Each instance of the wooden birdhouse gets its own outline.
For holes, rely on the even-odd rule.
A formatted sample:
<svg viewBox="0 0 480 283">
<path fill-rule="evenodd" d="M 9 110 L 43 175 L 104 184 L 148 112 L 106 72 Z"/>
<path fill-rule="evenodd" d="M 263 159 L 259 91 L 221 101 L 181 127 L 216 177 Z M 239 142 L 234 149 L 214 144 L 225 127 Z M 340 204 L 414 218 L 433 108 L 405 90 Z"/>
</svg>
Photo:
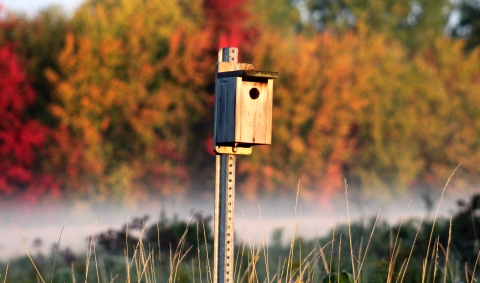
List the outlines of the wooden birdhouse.
<svg viewBox="0 0 480 283">
<path fill-rule="evenodd" d="M 273 83 L 273 79 L 278 78 L 278 73 L 265 71 L 256 71 L 251 64 L 231 62 L 219 62 L 217 66 L 216 85 L 215 116 L 215 146 L 250 147 L 253 145 L 264 145 L 271 144 L 272 130 Z M 237 48 L 229 48 L 230 52 L 238 52 Z"/>
</svg>

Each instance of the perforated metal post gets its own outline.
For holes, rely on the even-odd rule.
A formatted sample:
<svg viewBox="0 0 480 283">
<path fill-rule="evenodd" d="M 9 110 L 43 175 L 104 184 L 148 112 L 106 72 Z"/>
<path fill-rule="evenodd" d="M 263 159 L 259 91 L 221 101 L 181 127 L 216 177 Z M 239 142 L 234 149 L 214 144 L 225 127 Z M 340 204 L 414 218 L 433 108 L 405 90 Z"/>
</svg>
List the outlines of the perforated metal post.
<svg viewBox="0 0 480 283">
<path fill-rule="evenodd" d="M 236 156 L 232 154 L 216 154 L 216 182 L 215 191 L 214 232 L 214 283 L 234 283 L 234 222 L 235 182 L 235 166 Z M 234 48 L 223 48 L 219 55 L 219 62 L 232 62 L 236 63 L 238 60 L 238 49 Z"/>
<path fill-rule="evenodd" d="M 251 63 L 238 63 L 238 48 L 231 47 L 219 49 L 216 75 L 215 100 L 214 137 L 213 147 L 216 154 L 216 173 L 214 227 L 214 266 L 213 283 L 234 283 L 234 235 L 235 191 L 235 167 L 236 155 L 249 155 L 252 151 L 252 146 L 271 144 L 273 93 L 273 79 L 278 78 L 278 73 L 266 71 L 256 71 Z"/>
<path fill-rule="evenodd" d="M 215 209 L 215 237 L 214 282 L 233 283 L 234 275 L 234 264 L 233 260 L 234 256 L 234 212 L 235 190 L 235 155 L 220 154 L 216 156 L 217 166 L 217 179 L 216 186 Z"/>
</svg>

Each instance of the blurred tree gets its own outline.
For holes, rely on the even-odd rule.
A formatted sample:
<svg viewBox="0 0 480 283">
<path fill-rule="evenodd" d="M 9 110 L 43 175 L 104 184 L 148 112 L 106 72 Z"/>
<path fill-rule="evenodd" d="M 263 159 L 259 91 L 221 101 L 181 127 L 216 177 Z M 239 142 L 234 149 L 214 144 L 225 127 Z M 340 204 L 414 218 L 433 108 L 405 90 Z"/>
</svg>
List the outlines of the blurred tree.
<svg viewBox="0 0 480 283">
<path fill-rule="evenodd" d="M 53 126 L 57 123 L 47 109 L 49 104 L 52 100 L 51 94 L 52 90 L 52 86 L 47 79 L 44 72 L 49 69 L 59 72 L 59 67 L 57 58 L 64 45 L 65 37 L 67 31 L 69 27 L 68 19 L 59 6 L 53 6 L 39 12 L 31 19 L 24 15 L 7 14 L 6 18 L 0 22 L 0 43 L 5 42 L 11 42 L 15 47 L 15 52 L 24 60 L 31 83 L 31 86 L 35 93 L 35 100 L 26 112 L 27 116 L 34 119 L 38 119 L 45 125 Z"/>
<path fill-rule="evenodd" d="M 286 0 L 276 1 L 274 2 L 266 0 L 258 0 L 256 1 L 250 1 L 247 6 L 250 15 L 251 15 L 249 20 L 250 24 L 256 27 L 261 33 L 263 28 L 275 26 L 276 28 L 286 32 L 297 32 L 301 30 L 302 24 L 299 10 L 296 6 L 298 1 Z"/>
<path fill-rule="evenodd" d="M 480 98 L 477 93 L 480 88 L 480 66 L 478 62 L 480 55 L 480 49 L 477 48 L 464 55 L 464 43 L 460 41 L 454 43 L 450 40 L 444 38 L 436 40 L 431 52 L 425 54 L 422 59 L 429 64 L 432 79 L 438 79 L 437 85 L 447 94 L 450 111 L 444 117 L 446 127 L 442 129 L 446 134 L 442 145 L 438 145 L 436 150 L 442 152 L 446 158 L 444 162 L 440 162 L 434 168 L 438 171 L 437 176 L 441 174 L 445 176 L 456 166 L 461 163 L 465 176 L 464 181 L 476 186 L 480 170 L 480 133 L 477 129 L 480 125 Z"/>
<path fill-rule="evenodd" d="M 458 2 L 456 6 L 456 12 L 455 17 L 458 17 L 458 23 L 451 27 L 451 34 L 456 37 L 465 38 L 466 40 L 466 44 L 465 49 L 470 50 L 474 48 L 480 44 L 480 2 L 473 0 L 463 0 Z"/>
<path fill-rule="evenodd" d="M 205 29 L 209 30 L 213 32 L 214 40 L 218 45 L 214 46 L 217 50 L 221 47 L 233 46 L 238 47 L 243 46 L 250 41 L 251 41 L 257 32 L 257 29 L 253 28 L 247 28 L 246 23 L 249 18 L 249 13 L 246 11 L 245 6 L 250 1 L 246 0 L 233 0 L 229 1 L 217 0 L 204 0 L 203 5 L 206 17 Z"/>
<path fill-rule="evenodd" d="M 88 192 L 101 199 L 114 198 L 147 197 L 147 192 L 179 193 L 187 187 L 189 182 L 187 174 L 187 153 L 195 142 L 192 135 L 192 127 L 201 120 L 207 93 L 203 90 L 209 79 L 202 73 L 211 68 L 212 74 L 214 65 L 211 57 L 202 57 L 210 48 L 210 35 L 197 29 L 203 17 L 201 3 L 184 1 L 169 1 L 166 7 L 165 1 L 153 0 L 140 2 L 104 0 L 87 2 L 78 11 L 72 21 L 74 34 L 68 34 L 66 45 L 60 56 L 61 73 L 49 72 L 49 80 L 56 84 L 55 102 L 49 107 L 52 113 L 68 131 L 76 148 L 81 148 L 79 158 L 71 161 L 76 163 L 79 188 L 90 188 Z M 59 154 L 68 155 L 68 150 Z"/>
<path fill-rule="evenodd" d="M 26 117 L 25 113 L 35 98 L 35 94 L 29 84 L 25 68 L 20 64 L 12 46 L 3 44 L 0 48 L 0 171 L 0 198 L 7 200 L 17 199 L 29 203 L 36 202 L 40 196 L 59 196 L 59 183 L 52 174 L 48 174 L 39 171 L 41 163 L 38 152 L 44 144 L 46 128 L 37 121 Z"/>
<path fill-rule="evenodd" d="M 370 1 L 348 0 L 307 0 L 307 6 L 310 14 L 310 18 L 314 25 L 320 30 L 330 29 L 342 32 L 354 29 L 365 29 L 375 33 L 380 32 L 392 38 L 399 40 L 409 48 L 409 51 L 414 51 L 426 46 L 437 36 L 442 34 L 447 21 L 451 6 L 450 2 L 446 0 L 425 0 L 405 1 L 401 0 L 389 1 L 376 0 Z"/>
<path fill-rule="evenodd" d="M 310 32 L 307 26 L 299 33 L 301 1 L 258 1 L 184 0 L 166 1 L 90 0 L 79 9 L 70 21 L 54 8 L 41 13 L 32 20 L 20 17 L 1 22 L 0 43 L 13 41 L 19 55 L 24 61 L 39 99 L 30 90 L 25 92 L 25 105 L 13 115 L 27 124 L 35 119 L 53 127 L 47 128 L 38 123 L 38 139 L 30 139 L 37 155 L 25 168 L 35 168 L 36 172 L 56 172 L 67 188 L 75 188 L 83 196 L 95 196 L 100 199 L 146 197 L 151 193 L 178 194 L 189 188 L 213 187 L 212 138 L 214 71 L 218 46 L 238 46 L 246 59 L 260 69 L 280 71 L 280 78 L 275 84 L 273 146 L 257 148 L 255 154 L 238 160 L 239 188 L 250 197 L 263 190 L 269 193 L 296 187 L 299 178 L 306 193 L 314 193 L 319 187 L 328 196 L 343 187 L 345 177 L 352 188 L 363 188 L 367 195 L 389 193 L 388 187 L 400 193 L 412 186 L 433 187 L 442 183 L 460 161 L 471 179 L 478 180 L 479 149 L 478 122 L 479 56 L 477 48 L 467 55 L 462 54 L 462 41 L 454 42 L 442 36 L 444 20 L 450 6 L 443 0 L 358 2 L 353 0 L 307 1 L 311 18 L 324 33 Z"/>
<path fill-rule="evenodd" d="M 461 43 L 455 43 L 445 38 L 436 39 L 434 47 L 424 49 L 413 57 L 404 46 L 382 34 L 374 34 L 364 31 L 349 32 L 339 36 L 323 33 L 310 38 L 302 35 L 286 39 L 279 31 L 267 31 L 252 51 L 255 56 L 253 64 L 266 69 L 277 70 L 281 75 L 275 86 L 273 145 L 268 147 L 260 147 L 255 154 L 239 161 L 240 180 L 244 181 L 240 188 L 252 195 L 256 194 L 255 188 L 269 192 L 295 188 L 300 178 L 302 188 L 313 193 L 318 188 L 325 196 L 343 188 L 346 177 L 351 188 L 361 188 L 365 195 L 389 195 L 393 192 L 400 193 L 411 187 L 422 186 L 437 186 L 443 183 L 458 162 L 466 162 L 471 173 L 478 172 L 477 161 L 474 127 L 479 127 L 473 119 L 479 113 L 475 93 L 479 74 L 475 54 L 465 57 L 461 51 Z"/>
</svg>

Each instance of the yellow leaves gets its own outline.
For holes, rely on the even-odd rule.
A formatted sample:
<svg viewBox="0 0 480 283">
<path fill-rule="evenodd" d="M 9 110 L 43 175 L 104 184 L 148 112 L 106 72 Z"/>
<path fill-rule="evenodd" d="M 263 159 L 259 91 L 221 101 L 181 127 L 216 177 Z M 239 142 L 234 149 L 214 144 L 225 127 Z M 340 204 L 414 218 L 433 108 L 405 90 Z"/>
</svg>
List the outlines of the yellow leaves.
<svg viewBox="0 0 480 283">
<path fill-rule="evenodd" d="M 462 54 L 462 44 L 439 38 L 433 46 L 414 54 L 390 36 L 373 32 L 366 19 L 359 22 L 355 31 L 339 35 L 327 32 L 306 36 L 264 27 L 251 50 L 241 49 L 245 60 L 259 69 L 278 71 L 281 77 L 275 81 L 272 147 L 256 147 L 255 154 L 239 161 L 238 170 L 244 180 L 242 188 L 252 198 L 257 190 L 295 189 L 300 176 L 303 188 L 330 193 L 343 189 L 343 177 L 352 178 L 356 186 L 379 188 L 385 185 L 404 187 L 433 172 L 444 172 L 446 164 L 461 160 L 471 167 L 480 159 L 473 149 L 478 149 L 479 105 L 480 74 L 477 53 L 465 59 Z M 140 1 L 118 0 L 89 1 L 76 15 L 74 21 L 75 36 L 68 34 L 65 47 L 60 57 L 61 73 L 46 72 L 49 80 L 56 85 L 55 102 L 49 110 L 80 144 L 83 176 L 109 194 L 130 194 L 129 188 L 148 188 L 174 194 L 179 183 L 188 184 L 187 168 L 191 165 L 185 159 L 189 152 L 197 150 L 207 135 L 211 103 L 208 91 L 212 88 L 215 62 L 211 45 L 215 35 L 199 27 L 202 20 L 201 1 L 187 0 L 150 0 Z M 387 10 L 394 15 L 405 15 L 407 5 L 379 1 L 369 4 L 372 10 Z M 264 8 L 267 1 L 257 4 Z"/>
<path fill-rule="evenodd" d="M 204 56 L 211 51 L 211 35 L 197 28 L 202 16 L 201 2 L 189 0 L 168 1 L 158 0 L 135 1 L 121 0 L 101 0 L 87 3 L 78 11 L 73 20 L 75 35 L 68 33 L 65 47 L 60 56 L 61 74 L 48 73 L 50 81 L 56 85 L 55 101 L 50 108 L 51 112 L 82 146 L 81 159 L 85 166 L 78 175 L 107 196 L 127 194 L 132 187 L 166 192 L 176 186 L 172 183 L 187 184 L 185 156 L 191 140 L 191 127 L 200 121 L 207 95 L 203 88 L 212 81 L 205 73 L 214 73 L 214 64 L 212 56 Z"/>
<path fill-rule="evenodd" d="M 289 146 L 290 150 L 291 150 L 297 154 L 305 154 L 306 152 L 306 147 L 304 141 L 298 136 L 293 136 L 291 142 L 290 140 Z"/>
<path fill-rule="evenodd" d="M 170 39 L 169 46 L 169 53 L 163 64 L 163 68 L 167 69 L 180 84 L 193 83 L 202 86 L 209 82 L 210 79 L 207 80 L 206 76 L 200 75 L 203 73 L 213 73 L 215 62 L 211 56 L 204 56 L 210 52 L 212 36 L 208 31 L 203 31 L 187 32 L 184 26 L 182 25 L 177 30 Z"/>
<path fill-rule="evenodd" d="M 275 82 L 273 143 L 270 150 L 256 153 L 255 161 L 239 161 L 241 167 L 248 171 L 248 184 L 264 188 L 275 186 L 294 188 L 300 175 L 304 188 L 316 188 L 332 192 L 343 189 L 343 177 L 352 178 L 357 186 L 373 188 L 392 187 L 400 191 L 413 184 L 432 169 L 441 172 L 439 161 L 448 164 L 446 153 L 454 160 L 453 155 L 461 156 L 461 146 L 457 152 L 444 149 L 449 136 L 457 136 L 448 133 L 449 116 L 456 107 L 474 114 L 462 115 L 480 118 L 478 108 L 480 96 L 474 94 L 474 81 L 478 83 L 479 65 L 473 59 L 463 58 L 462 47 L 448 40 L 439 39 L 431 58 L 421 59 L 427 52 L 412 57 L 405 47 L 381 34 L 371 34 L 366 32 L 348 33 L 341 36 L 335 36 L 325 33 L 308 38 L 304 36 L 286 37 L 275 31 L 265 31 L 265 36 L 260 39 L 252 52 L 254 65 L 280 72 L 280 79 Z M 468 133 L 455 140 L 465 144 L 468 136 L 472 136 L 464 147 L 465 153 L 480 146 L 471 143 L 476 137 L 474 122 L 459 123 Z M 261 175 L 267 173 L 260 169 L 267 165 L 274 168 L 270 180 L 261 180 Z M 456 94 L 469 101 L 468 105 L 454 98 Z M 445 74 L 435 72 L 437 65 Z"/>
</svg>

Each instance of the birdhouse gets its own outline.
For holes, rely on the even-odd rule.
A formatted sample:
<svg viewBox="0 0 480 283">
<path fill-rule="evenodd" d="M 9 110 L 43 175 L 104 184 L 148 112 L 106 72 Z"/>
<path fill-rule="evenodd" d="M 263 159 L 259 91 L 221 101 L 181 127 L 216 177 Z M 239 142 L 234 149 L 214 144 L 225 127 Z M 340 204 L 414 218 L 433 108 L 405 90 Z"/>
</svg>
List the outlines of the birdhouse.
<svg viewBox="0 0 480 283">
<path fill-rule="evenodd" d="M 262 145 L 271 144 L 272 130 L 273 83 L 273 79 L 278 78 L 278 72 L 258 71 L 253 70 L 253 66 L 249 64 L 239 64 L 228 62 L 220 62 L 217 66 L 216 86 L 215 127 L 215 146 L 249 147 L 256 145 Z"/>
</svg>

